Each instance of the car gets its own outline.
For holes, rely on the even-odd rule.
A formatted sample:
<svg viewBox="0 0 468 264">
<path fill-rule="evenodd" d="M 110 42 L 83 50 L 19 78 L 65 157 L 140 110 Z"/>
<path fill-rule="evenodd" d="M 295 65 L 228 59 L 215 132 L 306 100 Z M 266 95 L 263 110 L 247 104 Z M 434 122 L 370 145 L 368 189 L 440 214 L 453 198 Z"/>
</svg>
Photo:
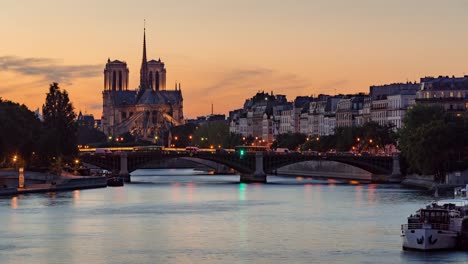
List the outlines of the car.
<svg viewBox="0 0 468 264">
<path fill-rule="evenodd" d="M 287 154 L 291 152 L 288 148 L 277 148 L 275 151 L 275 153 Z"/>
<path fill-rule="evenodd" d="M 215 150 L 216 154 L 228 154 L 229 153 L 226 149 L 220 148 Z"/>
<path fill-rule="evenodd" d="M 199 152 L 201 150 L 197 147 L 193 146 L 187 146 L 185 150 L 187 154 L 188 153 L 192 153 L 195 154 Z"/>
</svg>

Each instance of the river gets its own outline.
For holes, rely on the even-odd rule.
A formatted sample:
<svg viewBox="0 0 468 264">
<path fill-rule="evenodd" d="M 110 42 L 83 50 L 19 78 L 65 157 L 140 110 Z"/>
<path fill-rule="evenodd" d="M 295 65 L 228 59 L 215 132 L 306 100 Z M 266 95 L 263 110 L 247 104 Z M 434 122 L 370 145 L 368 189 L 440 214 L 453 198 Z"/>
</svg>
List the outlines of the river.
<svg viewBox="0 0 468 264">
<path fill-rule="evenodd" d="M 398 185 L 354 184 L 344 184 L 333 181 L 317 181 L 305 178 L 268 177 L 269 184 L 238 184 L 239 177 L 230 175 L 199 175 L 195 170 L 139 170 L 132 174 L 132 182 L 122 187 L 27 195 L 0 198 L 0 263 L 218 263 L 439 263 L 463 263 L 468 256 L 467 252 L 443 252 L 429 253 L 405 251 L 401 250 L 400 226 L 408 215 L 433 199 L 424 192 L 403 188 Z"/>
</svg>

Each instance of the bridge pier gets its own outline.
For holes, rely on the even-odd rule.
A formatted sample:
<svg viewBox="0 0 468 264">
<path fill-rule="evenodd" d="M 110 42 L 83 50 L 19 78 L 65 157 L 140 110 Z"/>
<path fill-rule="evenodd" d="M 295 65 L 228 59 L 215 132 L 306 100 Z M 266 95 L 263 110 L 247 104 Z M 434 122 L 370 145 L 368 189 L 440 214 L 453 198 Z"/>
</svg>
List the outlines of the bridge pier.
<svg viewBox="0 0 468 264">
<path fill-rule="evenodd" d="M 129 172 L 128 171 L 128 164 L 127 153 L 125 152 L 121 152 L 120 155 L 120 167 L 119 176 L 123 178 L 124 182 L 129 182 L 131 181 Z"/>
<path fill-rule="evenodd" d="M 240 177 L 240 182 L 243 183 L 265 183 L 267 182 L 266 175 L 263 168 L 263 152 L 256 152 L 255 157 L 256 162 L 255 163 L 255 172 L 252 174 L 241 174 Z"/>
<path fill-rule="evenodd" d="M 394 153 L 392 156 L 393 160 L 392 161 L 392 173 L 388 181 L 391 182 L 398 182 L 398 183 L 402 181 L 400 163 L 400 156 L 398 153 Z"/>
</svg>

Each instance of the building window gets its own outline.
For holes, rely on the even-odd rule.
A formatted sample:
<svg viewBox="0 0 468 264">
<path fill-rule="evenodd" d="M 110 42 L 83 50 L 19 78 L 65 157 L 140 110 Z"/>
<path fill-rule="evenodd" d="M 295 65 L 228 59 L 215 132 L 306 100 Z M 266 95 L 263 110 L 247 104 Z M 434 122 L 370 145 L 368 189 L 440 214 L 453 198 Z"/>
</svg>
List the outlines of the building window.
<svg viewBox="0 0 468 264">
<path fill-rule="evenodd" d="M 116 77 L 117 79 L 116 73 L 117 72 L 113 71 L 112 84 L 112 90 L 115 91 L 116 89 L 116 82 L 117 84 Z"/>
<path fill-rule="evenodd" d="M 119 86 L 119 91 L 121 91 L 123 87 L 122 86 L 122 73 L 123 72 L 119 71 L 119 76 L 118 77 L 119 81 L 118 88 Z"/>
<path fill-rule="evenodd" d="M 149 73 L 149 87 L 152 91 L 153 89 L 153 74 L 151 70 Z"/>
<path fill-rule="evenodd" d="M 155 81 L 156 91 L 159 91 L 160 86 L 159 83 L 160 85 L 160 80 L 159 71 L 156 71 L 155 74 Z"/>
</svg>

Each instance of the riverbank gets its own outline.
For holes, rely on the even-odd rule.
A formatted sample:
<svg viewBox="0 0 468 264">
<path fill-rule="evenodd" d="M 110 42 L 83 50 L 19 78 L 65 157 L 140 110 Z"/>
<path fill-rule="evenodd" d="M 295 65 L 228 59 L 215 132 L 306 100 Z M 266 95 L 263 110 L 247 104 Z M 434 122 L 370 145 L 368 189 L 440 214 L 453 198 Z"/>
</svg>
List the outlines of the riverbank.
<svg viewBox="0 0 468 264">
<path fill-rule="evenodd" d="M 59 176 L 46 173 L 25 171 L 25 183 L 23 188 L 19 188 L 18 179 L 18 172 L 11 170 L 0 170 L 0 196 L 8 196 L 29 193 L 52 192 L 66 191 L 80 189 L 103 188 L 107 187 L 107 180 L 105 177 L 97 176 L 78 176 L 66 173 L 63 173 Z"/>
<path fill-rule="evenodd" d="M 431 175 L 421 175 L 411 174 L 413 175 L 408 175 L 403 179 L 404 180 L 400 183 L 405 186 L 419 188 L 423 189 L 432 190 L 437 185 L 434 181 L 434 177 Z"/>
</svg>

